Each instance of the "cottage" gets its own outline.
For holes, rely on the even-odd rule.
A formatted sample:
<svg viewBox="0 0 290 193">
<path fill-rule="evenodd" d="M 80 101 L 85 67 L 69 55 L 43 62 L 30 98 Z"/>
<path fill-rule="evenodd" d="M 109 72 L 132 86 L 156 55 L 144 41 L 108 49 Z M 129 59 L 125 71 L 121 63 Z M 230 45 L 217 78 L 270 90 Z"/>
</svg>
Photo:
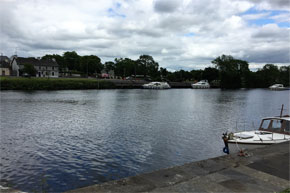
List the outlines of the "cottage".
<svg viewBox="0 0 290 193">
<path fill-rule="evenodd" d="M 51 78 L 59 77 L 59 66 L 55 60 L 56 59 L 43 59 L 37 58 L 39 59 L 33 58 L 27 58 L 19 57 L 15 57 L 15 58 L 12 62 L 12 67 L 14 62 L 19 68 L 19 73 L 21 76 L 24 68 L 24 65 L 29 64 L 33 65 L 36 71 L 36 77 L 53 77 Z"/>
<path fill-rule="evenodd" d="M 59 77 L 59 66 L 55 59 L 53 58 L 51 59 L 43 59 L 39 60 L 39 62 L 34 66 L 37 71 L 37 77 Z"/>
<path fill-rule="evenodd" d="M 11 72 L 10 63 L 8 62 L 10 62 L 8 57 L 6 56 L 0 56 L 0 75 L 3 76 L 10 76 Z"/>
</svg>

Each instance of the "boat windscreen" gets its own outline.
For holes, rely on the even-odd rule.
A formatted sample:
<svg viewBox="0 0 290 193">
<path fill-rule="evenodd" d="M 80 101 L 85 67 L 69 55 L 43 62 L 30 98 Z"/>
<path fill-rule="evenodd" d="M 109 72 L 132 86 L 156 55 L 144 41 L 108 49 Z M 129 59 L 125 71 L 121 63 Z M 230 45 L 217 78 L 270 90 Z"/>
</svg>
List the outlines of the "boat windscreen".
<svg viewBox="0 0 290 193">
<path fill-rule="evenodd" d="M 268 120 L 263 120 L 263 122 L 261 126 L 261 129 L 264 130 L 274 132 L 280 132 L 282 125 L 282 121 L 277 119 L 270 119 Z"/>
<path fill-rule="evenodd" d="M 286 121 L 286 125 L 284 130 L 285 132 L 290 134 L 290 121 Z"/>
<path fill-rule="evenodd" d="M 281 129 L 282 125 L 282 121 L 280 120 L 273 120 L 272 123 L 272 128 L 270 130 L 275 132 L 279 132 Z"/>
</svg>

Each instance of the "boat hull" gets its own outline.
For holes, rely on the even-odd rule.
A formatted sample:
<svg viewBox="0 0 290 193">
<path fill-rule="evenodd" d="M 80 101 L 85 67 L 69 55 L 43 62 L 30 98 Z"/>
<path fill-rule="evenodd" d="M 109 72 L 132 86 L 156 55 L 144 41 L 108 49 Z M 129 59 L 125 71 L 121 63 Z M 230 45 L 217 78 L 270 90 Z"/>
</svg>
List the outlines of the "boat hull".
<svg viewBox="0 0 290 193">
<path fill-rule="evenodd" d="M 209 89 L 210 87 L 211 86 L 197 85 L 191 85 L 193 89 Z"/>
<path fill-rule="evenodd" d="M 241 151 L 241 150 L 245 151 L 246 150 L 250 150 L 252 149 L 265 147 L 271 144 L 250 144 L 234 143 L 228 143 L 229 151 L 230 155 L 232 153 L 236 153 Z"/>
</svg>

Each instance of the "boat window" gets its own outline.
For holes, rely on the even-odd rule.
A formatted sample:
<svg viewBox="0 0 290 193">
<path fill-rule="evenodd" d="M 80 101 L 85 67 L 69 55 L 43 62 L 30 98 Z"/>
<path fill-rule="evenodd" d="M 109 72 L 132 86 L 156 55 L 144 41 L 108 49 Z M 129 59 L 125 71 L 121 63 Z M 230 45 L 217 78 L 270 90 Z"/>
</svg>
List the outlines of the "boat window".
<svg viewBox="0 0 290 193">
<path fill-rule="evenodd" d="M 261 128 L 261 129 L 265 130 L 268 130 L 269 126 L 271 122 L 271 120 L 263 120 L 263 122 Z"/>
<path fill-rule="evenodd" d="M 273 120 L 272 125 L 272 126 L 271 130 L 277 132 L 279 132 L 282 126 L 282 121 L 280 120 Z"/>
<path fill-rule="evenodd" d="M 284 131 L 288 133 L 290 133 L 290 121 L 286 121 L 285 131 L 284 129 Z"/>
</svg>

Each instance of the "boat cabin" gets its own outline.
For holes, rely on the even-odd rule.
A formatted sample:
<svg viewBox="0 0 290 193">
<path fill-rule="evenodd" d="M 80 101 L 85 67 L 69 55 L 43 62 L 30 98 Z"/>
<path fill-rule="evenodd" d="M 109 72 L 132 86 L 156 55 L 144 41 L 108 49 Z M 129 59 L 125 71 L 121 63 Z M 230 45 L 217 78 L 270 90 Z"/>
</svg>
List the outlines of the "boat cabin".
<svg viewBox="0 0 290 193">
<path fill-rule="evenodd" d="M 262 121 L 259 130 L 269 132 L 285 134 L 290 134 L 290 118 L 289 116 L 285 116 L 283 117 L 276 117 L 266 118 L 262 119 Z"/>
</svg>

